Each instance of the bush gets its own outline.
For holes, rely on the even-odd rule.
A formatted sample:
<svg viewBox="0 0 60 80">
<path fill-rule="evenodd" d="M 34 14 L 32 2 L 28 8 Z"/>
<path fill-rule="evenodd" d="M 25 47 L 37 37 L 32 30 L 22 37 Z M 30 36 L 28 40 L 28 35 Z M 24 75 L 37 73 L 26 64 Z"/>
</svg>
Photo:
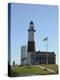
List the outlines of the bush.
<svg viewBox="0 0 60 80">
<path fill-rule="evenodd" d="M 27 68 L 31 68 L 31 66 L 27 66 Z"/>
</svg>

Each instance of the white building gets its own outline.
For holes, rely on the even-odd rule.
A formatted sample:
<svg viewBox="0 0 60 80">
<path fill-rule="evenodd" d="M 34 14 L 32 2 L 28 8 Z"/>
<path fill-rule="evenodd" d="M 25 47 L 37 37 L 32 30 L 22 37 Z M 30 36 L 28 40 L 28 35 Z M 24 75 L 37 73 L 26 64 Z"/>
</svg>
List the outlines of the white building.
<svg viewBox="0 0 60 80">
<path fill-rule="evenodd" d="M 22 46 L 21 49 L 21 65 L 26 65 L 27 63 L 27 51 L 26 46 Z"/>
</svg>

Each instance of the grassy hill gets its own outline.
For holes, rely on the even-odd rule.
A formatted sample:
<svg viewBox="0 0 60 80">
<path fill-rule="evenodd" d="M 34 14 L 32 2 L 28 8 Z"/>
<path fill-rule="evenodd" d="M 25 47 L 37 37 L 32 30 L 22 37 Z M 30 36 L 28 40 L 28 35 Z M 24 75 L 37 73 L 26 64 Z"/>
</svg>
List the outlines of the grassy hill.
<svg viewBox="0 0 60 80">
<path fill-rule="evenodd" d="M 57 72 L 58 72 L 58 65 L 56 64 L 42 64 L 40 65 L 53 70 Z"/>
<path fill-rule="evenodd" d="M 50 64 L 46 65 L 47 64 L 42 64 L 40 65 L 45 67 L 45 69 L 42 69 L 38 67 L 34 66 L 17 66 L 13 67 L 12 65 L 11 70 L 11 76 L 22 76 L 35 75 L 46 75 L 53 74 L 57 74 L 58 72 L 57 73 L 58 66 L 54 64 Z M 46 68 L 48 68 L 56 71 L 56 73 L 53 73 L 46 70 Z"/>
</svg>

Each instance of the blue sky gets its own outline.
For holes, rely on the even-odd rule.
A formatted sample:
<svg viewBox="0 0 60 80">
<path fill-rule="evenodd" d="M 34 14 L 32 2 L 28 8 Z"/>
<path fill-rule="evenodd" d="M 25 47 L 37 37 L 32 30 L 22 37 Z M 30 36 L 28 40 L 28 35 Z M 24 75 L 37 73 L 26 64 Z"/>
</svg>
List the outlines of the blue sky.
<svg viewBox="0 0 60 80">
<path fill-rule="evenodd" d="M 11 6 L 11 65 L 14 60 L 16 63 L 16 64 L 20 64 L 21 54 L 21 46 L 23 45 L 27 45 L 28 37 L 28 33 L 27 29 L 28 31 L 30 21 L 32 20 L 34 23 L 36 31 L 35 34 L 35 43 L 36 51 L 40 50 L 41 51 L 46 51 L 46 42 L 43 42 L 43 40 L 47 35 L 48 39 L 48 50 L 50 51 L 54 51 L 58 59 L 58 7 L 59 6 L 48 5 L 44 5 L 30 4 L 26 4 L 12 3 Z M 56 61 L 58 64 L 58 60 L 57 58 Z"/>
</svg>

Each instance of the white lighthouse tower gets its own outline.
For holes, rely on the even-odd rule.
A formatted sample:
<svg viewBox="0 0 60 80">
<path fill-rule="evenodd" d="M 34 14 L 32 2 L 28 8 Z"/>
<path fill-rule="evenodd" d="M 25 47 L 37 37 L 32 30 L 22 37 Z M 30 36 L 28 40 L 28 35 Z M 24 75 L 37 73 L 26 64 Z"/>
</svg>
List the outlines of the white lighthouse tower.
<svg viewBox="0 0 60 80">
<path fill-rule="evenodd" d="M 35 29 L 34 28 L 34 24 L 32 20 L 29 25 L 28 34 L 28 39 L 27 52 L 27 63 L 30 64 L 32 63 L 32 58 L 33 60 L 32 55 L 33 53 L 34 55 L 35 51 L 35 46 L 34 35 Z"/>
</svg>

